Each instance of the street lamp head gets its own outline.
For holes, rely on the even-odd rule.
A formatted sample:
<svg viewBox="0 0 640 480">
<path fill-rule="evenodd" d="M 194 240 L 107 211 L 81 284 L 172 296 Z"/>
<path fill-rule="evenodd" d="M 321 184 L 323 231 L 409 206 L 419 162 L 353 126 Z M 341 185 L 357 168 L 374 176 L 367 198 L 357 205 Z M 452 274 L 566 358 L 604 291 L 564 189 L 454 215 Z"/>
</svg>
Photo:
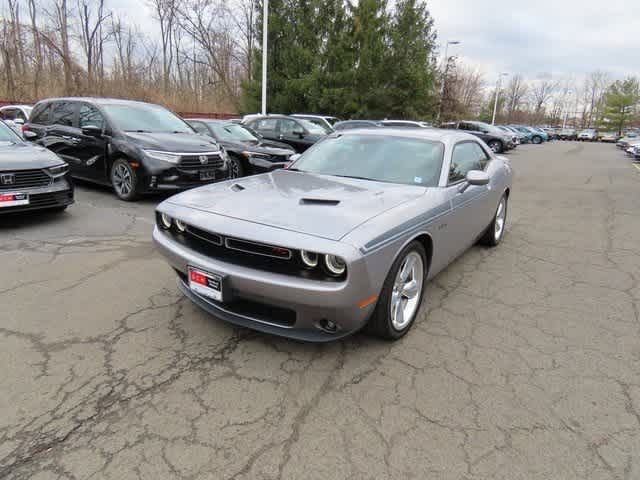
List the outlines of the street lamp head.
<svg viewBox="0 0 640 480">
<path fill-rule="evenodd" d="M 456 40 L 452 41 L 448 41 L 447 43 L 450 45 L 457 45 L 461 43 L 460 41 L 455 41 Z"/>
</svg>

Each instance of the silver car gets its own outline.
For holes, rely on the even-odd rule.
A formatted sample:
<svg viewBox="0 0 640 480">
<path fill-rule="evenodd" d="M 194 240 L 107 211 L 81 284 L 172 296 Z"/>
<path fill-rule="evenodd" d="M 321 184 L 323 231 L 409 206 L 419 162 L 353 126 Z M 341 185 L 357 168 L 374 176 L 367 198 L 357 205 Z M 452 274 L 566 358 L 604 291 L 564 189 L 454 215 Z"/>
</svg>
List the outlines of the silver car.
<svg viewBox="0 0 640 480">
<path fill-rule="evenodd" d="M 299 157 L 286 169 L 198 188 L 167 199 L 158 206 L 153 239 L 178 276 L 178 284 L 184 294 L 203 309 L 231 323 L 287 337 L 320 342 L 341 338 L 367 326 L 370 332 L 387 339 L 399 339 L 411 328 L 424 298 L 425 283 L 477 241 L 490 246 L 498 245 L 503 237 L 512 182 L 512 169 L 507 159 L 496 155 L 475 136 L 455 131 L 420 129 L 372 129 L 348 131 L 332 134 Z"/>
</svg>

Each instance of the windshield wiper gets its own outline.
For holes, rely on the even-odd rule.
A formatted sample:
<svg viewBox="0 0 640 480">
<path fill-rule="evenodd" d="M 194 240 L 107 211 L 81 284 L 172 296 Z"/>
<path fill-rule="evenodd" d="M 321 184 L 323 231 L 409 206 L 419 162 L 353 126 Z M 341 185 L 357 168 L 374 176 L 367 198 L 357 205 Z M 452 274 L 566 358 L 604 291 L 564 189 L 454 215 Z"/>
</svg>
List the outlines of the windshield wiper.
<svg viewBox="0 0 640 480">
<path fill-rule="evenodd" d="M 380 181 L 378 180 L 373 180 L 370 178 L 363 177 L 359 176 L 341 175 L 330 175 L 332 176 L 344 178 L 357 179 L 371 181 Z"/>
<path fill-rule="evenodd" d="M 152 133 L 151 131 L 140 129 L 136 129 L 138 130 L 125 130 L 125 132 L 142 133 Z"/>
</svg>

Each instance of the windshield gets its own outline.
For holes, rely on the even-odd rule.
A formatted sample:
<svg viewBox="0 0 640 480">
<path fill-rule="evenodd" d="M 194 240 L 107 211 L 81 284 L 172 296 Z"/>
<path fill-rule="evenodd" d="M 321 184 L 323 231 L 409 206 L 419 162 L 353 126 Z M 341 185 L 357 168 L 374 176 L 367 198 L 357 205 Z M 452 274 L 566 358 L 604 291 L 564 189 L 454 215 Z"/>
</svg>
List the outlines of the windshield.
<svg viewBox="0 0 640 480">
<path fill-rule="evenodd" d="M 258 141 L 258 138 L 253 135 L 252 133 L 242 126 L 235 124 L 230 124 L 210 123 L 209 125 L 214 132 L 216 138 L 221 141 Z"/>
<path fill-rule="evenodd" d="M 158 105 L 144 104 L 113 104 L 109 105 L 104 105 L 103 108 L 112 123 L 118 128 L 125 131 L 130 132 L 167 133 L 193 133 L 193 131 L 184 121 L 168 110 Z"/>
<path fill-rule="evenodd" d="M 12 144 L 23 143 L 21 138 L 11 128 L 7 126 L 4 122 L 0 121 L 0 145 L 9 143 Z"/>
<path fill-rule="evenodd" d="M 317 118 L 305 118 L 304 120 L 313 124 L 321 128 L 324 134 L 325 133 L 332 133 L 332 129 L 328 126 L 324 120 Z M 313 133 L 315 132 L 310 132 Z"/>
<path fill-rule="evenodd" d="M 326 139 L 307 151 L 293 165 L 291 169 L 325 175 L 362 178 L 368 180 L 433 187 L 438 185 L 443 161 L 444 145 L 438 142 L 409 138 L 351 134 Z"/>
<path fill-rule="evenodd" d="M 307 120 L 303 119 L 297 119 L 297 120 L 309 133 L 317 135 L 323 135 L 327 134 L 327 131 L 323 128 Z"/>
</svg>

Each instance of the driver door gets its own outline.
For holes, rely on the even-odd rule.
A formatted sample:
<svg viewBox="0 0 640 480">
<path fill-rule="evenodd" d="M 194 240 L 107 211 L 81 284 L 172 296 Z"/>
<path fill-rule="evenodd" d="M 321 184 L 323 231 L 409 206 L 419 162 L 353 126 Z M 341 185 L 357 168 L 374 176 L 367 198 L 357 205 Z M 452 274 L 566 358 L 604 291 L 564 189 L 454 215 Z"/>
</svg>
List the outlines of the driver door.
<svg viewBox="0 0 640 480">
<path fill-rule="evenodd" d="M 473 244 L 477 238 L 488 225 L 490 220 L 487 216 L 487 203 L 490 190 L 490 184 L 481 186 L 468 185 L 466 181 L 466 174 L 472 170 L 484 170 L 487 162 L 486 154 L 480 145 L 474 140 L 460 142 L 455 145 L 452 154 L 448 177 L 448 184 L 446 188 L 447 196 L 451 203 L 451 213 L 448 231 L 451 247 L 456 256 Z"/>
<path fill-rule="evenodd" d="M 84 176 L 88 179 L 101 183 L 109 182 L 109 173 L 106 166 L 106 157 L 107 139 L 104 135 L 96 136 L 83 134 L 82 128 L 89 126 L 95 126 L 100 128 L 104 132 L 106 125 L 103 115 L 93 106 L 89 104 L 81 103 L 79 109 L 78 130 L 76 135 L 78 139 L 76 156 L 80 163 Z"/>
</svg>

